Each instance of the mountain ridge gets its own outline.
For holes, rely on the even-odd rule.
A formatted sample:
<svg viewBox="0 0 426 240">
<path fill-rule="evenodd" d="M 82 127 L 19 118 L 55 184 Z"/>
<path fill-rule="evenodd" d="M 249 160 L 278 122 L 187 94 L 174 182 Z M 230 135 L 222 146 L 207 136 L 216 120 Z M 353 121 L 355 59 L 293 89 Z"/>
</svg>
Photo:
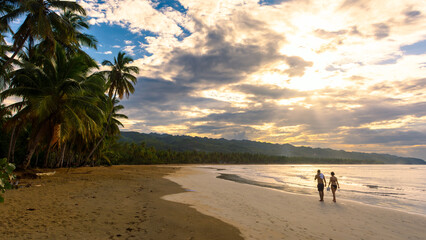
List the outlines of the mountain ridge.
<svg viewBox="0 0 426 240">
<path fill-rule="evenodd" d="M 121 132 L 121 136 L 119 141 L 126 142 L 145 143 L 147 147 L 154 147 L 160 150 L 170 150 L 182 152 L 187 151 L 219 152 L 228 153 L 249 153 L 256 154 L 258 153 L 268 155 L 294 157 L 321 158 L 345 159 L 362 160 L 368 160 L 379 161 L 388 164 L 426 164 L 423 159 L 407 157 L 402 157 L 389 154 L 354 152 L 350 152 L 342 150 L 335 150 L 328 148 L 315 148 L 303 146 L 297 147 L 290 144 L 281 144 L 261 142 L 246 140 L 228 140 L 223 138 L 217 139 L 202 137 L 194 137 L 182 135 L 176 136 L 176 135 L 152 133 L 149 134 L 136 132 Z"/>
</svg>

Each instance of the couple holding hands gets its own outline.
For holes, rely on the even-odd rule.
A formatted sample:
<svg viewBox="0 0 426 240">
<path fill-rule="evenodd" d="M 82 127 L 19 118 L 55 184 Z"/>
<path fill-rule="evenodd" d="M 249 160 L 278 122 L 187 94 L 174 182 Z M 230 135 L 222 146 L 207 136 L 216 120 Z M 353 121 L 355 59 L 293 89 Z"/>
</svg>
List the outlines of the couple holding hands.
<svg viewBox="0 0 426 240">
<path fill-rule="evenodd" d="M 317 180 L 317 185 L 320 197 L 320 200 L 318 201 L 325 201 L 323 200 L 324 194 L 324 186 L 326 185 L 326 181 L 325 176 L 320 172 L 322 171 L 318 170 L 314 180 Z M 338 182 L 337 177 L 333 176 L 336 174 L 333 172 L 331 172 L 331 175 L 330 180 L 328 185 L 328 189 L 329 189 L 331 184 L 331 188 L 333 195 L 333 202 L 336 202 L 335 193 L 338 187 L 340 189 L 339 183 Z"/>
</svg>

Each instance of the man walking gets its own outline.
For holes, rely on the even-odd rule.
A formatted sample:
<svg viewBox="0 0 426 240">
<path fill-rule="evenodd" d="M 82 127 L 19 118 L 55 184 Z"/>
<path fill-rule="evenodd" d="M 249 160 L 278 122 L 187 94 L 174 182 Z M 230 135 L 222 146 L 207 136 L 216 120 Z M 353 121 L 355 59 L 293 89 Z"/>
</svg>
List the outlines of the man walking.
<svg viewBox="0 0 426 240">
<path fill-rule="evenodd" d="M 314 180 L 317 180 L 317 187 L 319 192 L 320 200 L 318 201 L 325 201 L 323 200 L 324 194 L 324 186 L 326 185 L 326 181 L 325 176 L 320 172 L 322 171 L 318 170 Z"/>
</svg>

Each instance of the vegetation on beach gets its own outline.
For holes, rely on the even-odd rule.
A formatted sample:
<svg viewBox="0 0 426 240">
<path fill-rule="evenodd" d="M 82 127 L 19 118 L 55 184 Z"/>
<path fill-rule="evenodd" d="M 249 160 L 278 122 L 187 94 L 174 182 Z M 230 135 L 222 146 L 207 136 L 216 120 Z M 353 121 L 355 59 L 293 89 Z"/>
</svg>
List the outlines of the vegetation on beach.
<svg viewBox="0 0 426 240">
<path fill-rule="evenodd" d="M 9 163 L 8 162 L 6 158 L 2 158 L 1 160 L 0 158 L 0 193 L 1 193 L 4 193 L 6 189 L 11 189 L 12 187 L 11 181 L 12 181 L 15 176 L 14 177 L 13 171 L 15 168 L 15 166 L 13 164 Z M 5 201 L 1 194 L 0 195 L 0 203 Z"/>
<path fill-rule="evenodd" d="M 0 62 L 1 66 L 0 79 L 0 123 L 2 127 L 0 131 L 0 157 L 7 156 L 8 160 L 25 169 L 29 167 L 65 167 L 109 163 L 106 153 L 109 144 L 113 143 L 119 134 L 120 118 L 127 118 L 117 112 L 124 107 L 118 103 L 123 97 L 127 97 L 134 92 L 134 85 L 137 79 L 133 74 L 138 72 L 138 67 L 130 66 L 133 59 L 120 52 L 113 62 L 105 60 L 102 64 L 111 69 L 106 71 L 97 71 L 99 67 L 98 63 L 83 51 L 83 47 L 96 48 L 96 38 L 83 32 L 89 28 L 84 9 L 76 2 L 56 0 L 29 0 L 23 1 L 1 0 L 0 15 Z M 19 18 L 22 23 L 16 30 L 12 30 L 10 23 Z M 2 102 L 9 98 L 15 98 L 14 102 L 8 105 Z M 8 44 L 5 38 L 10 38 L 13 42 Z"/>
<path fill-rule="evenodd" d="M 168 150 L 180 152 L 191 152 L 193 151 L 211 153 L 218 152 L 226 154 L 235 153 L 248 153 L 256 155 L 258 154 L 263 155 L 267 158 L 272 159 L 278 156 L 287 156 L 282 162 L 288 161 L 289 157 L 293 159 L 306 160 L 299 163 L 331 163 L 335 164 L 346 163 L 373 163 L 396 164 L 425 164 L 424 160 L 416 158 L 402 157 L 386 154 L 351 152 L 346 151 L 321 148 L 301 147 L 297 147 L 290 144 L 276 144 L 246 140 L 238 140 L 216 139 L 203 137 L 179 136 L 175 136 L 167 134 L 160 134 L 152 133 L 148 134 L 133 132 L 121 132 L 121 137 L 119 141 L 133 143 L 145 143 L 148 148 L 153 147 L 158 150 Z"/>
</svg>

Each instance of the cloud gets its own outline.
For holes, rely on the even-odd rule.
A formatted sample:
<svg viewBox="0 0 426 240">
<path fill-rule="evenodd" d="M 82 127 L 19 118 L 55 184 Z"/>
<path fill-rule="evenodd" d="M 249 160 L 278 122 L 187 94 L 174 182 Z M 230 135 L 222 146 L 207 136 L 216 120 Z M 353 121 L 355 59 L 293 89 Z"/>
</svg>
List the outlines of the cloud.
<svg viewBox="0 0 426 240">
<path fill-rule="evenodd" d="M 125 45 L 124 50 L 130 54 L 139 53 L 134 63 L 141 69 L 135 94 L 123 102 L 126 114 L 131 118 L 126 129 L 148 132 L 153 131 L 177 134 L 268 141 L 345 149 L 355 151 L 376 151 L 407 155 L 426 153 L 426 147 L 424 143 L 426 107 L 424 103 L 426 88 L 424 77 L 426 73 L 424 44 L 425 40 L 426 5 L 423 1 L 351 0 L 338 0 L 326 5 L 319 1 L 275 1 L 241 0 L 225 1 L 207 0 L 203 1 L 181 0 L 179 6 L 170 6 L 161 2 L 127 0 L 121 1 L 106 0 L 104 4 L 93 1 L 85 1 L 92 21 L 119 25 L 135 33 L 132 37 L 120 36 Z"/>
<path fill-rule="evenodd" d="M 133 46 L 127 45 L 129 46 L 125 46 L 123 49 L 123 51 L 127 52 L 129 55 L 133 56 L 135 55 L 134 48 L 137 47 L 133 45 Z"/>
<path fill-rule="evenodd" d="M 290 98 L 295 97 L 306 96 L 306 93 L 300 92 L 296 90 L 284 88 L 280 88 L 274 85 L 255 85 L 243 84 L 241 85 L 237 85 L 233 86 L 233 89 L 253 96 L 257 98 L 259 97 L 269 99 L 275 99 Z"/>
<path fill-rule="evenodd" d="M 347 32 L 347 30 L 329 31 L 327 31 L 323 29 L 316 29 L 314 33 L 318 36 L 322 38 L 332 38 L 339 37 L 346 34 Z M 355 26 L 353 30 L 357 31 Z"/>
<path fill-rule="evenodd" d="M 357 129 L 353 130 L 350 130 L 345 137 L 344 142 L 348 144 L 378 144 L 401 145 L 426 145 L 426 132 L 410 131 L 403 131 L 391 129 L 372 130 L 368 129 Z"/>
<path fill-rule="evenodd" d="M 292 56 L 288 57 L 285 57 L 285 62 L 289 65 L 289 69 L 284 71 L 286 73 L 291 77 L 296 76 L 303 76 L 306 68 L 309 67 L 310 67 L 314 64 L 312 62 L 306 61 L 302 58 L 297 56 Z"/>
<path fill-rule="evenodd" d="M 377 40 L 379 40 L 389 36 L 390 30 L 390 28 L 387 24 L 383 23 L 373 24 L 375 30 L 374 34 Z"/>
</svg>

